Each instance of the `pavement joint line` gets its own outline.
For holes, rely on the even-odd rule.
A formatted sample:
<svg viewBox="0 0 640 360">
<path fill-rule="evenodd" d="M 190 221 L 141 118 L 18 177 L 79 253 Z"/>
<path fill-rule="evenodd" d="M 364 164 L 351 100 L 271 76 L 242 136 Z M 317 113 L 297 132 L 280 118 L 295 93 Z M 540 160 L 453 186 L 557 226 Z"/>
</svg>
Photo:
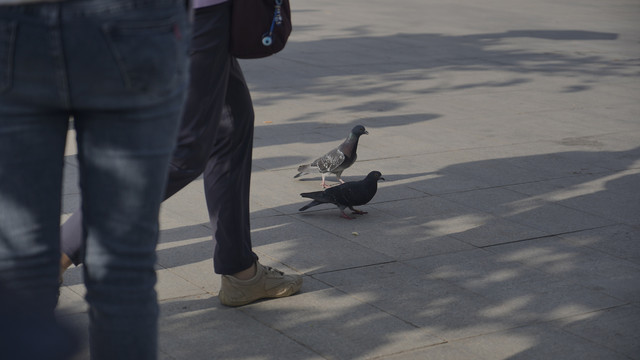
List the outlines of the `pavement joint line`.
<svg viewBox="0 0 640 360">
<path fill-rule="evenodd" d="M 398 355 L 414 352 L 416 351 L 438 346 L 449 344 L 449 341 L 445 339 L 438 337 L 438 338 L 442 340 L 443 342 L 422 346 L 410 349 L 407 349 L 400 351 L 392 353 L 380 355 L 369 358 L 366 359 L 368 360 L 385 359 Z M 437 337 L 437 336 L 433 335 L 431 336 Z"/>
<path fill-rule="evenodd" d="M 169 298 L 158 299 L 158 303 L 161 304 L 168 302 L 171 302 L 180 299 L 186 299 L 196 297 L 205 296 L 209 296 L 210 298 L 214 298 L 218 296 L 217 294 L 214 294 L 203 289 L 203 293 L 199 294 L 194 294 L 182 296 L 178 296 Z"/>
<path fill-rule="evenodd" d="M 392 264 L 394 263 L 398 263 L 401 261 L 395 260 L 389 260 L 391 261 L 378 262 L 370 264 L 356 266 L 343 268 L 311 273 L 304 274 L 306 275 L 324 283 L 331 286 L 332 285 L 328 284 L 321 280 L 314 277 L 314 276 L 318 275 L 329 274 L 331 273 L 344 271 L 364 268 L 382 265 Z"/>
<path fill-rule="evenodd" d="M 540 236 L 517 240 L 505 242 L 497 244 L 493 244 L 480 246 L 475 246 L 480 249 L 485 249 L 493 247 L 518 243 L 523 242 L 543 239 L 555 237 L 561 237 L 564 235 L 572 234 L 581 232 L 588 231 L 596 230 L 612 226 L 617 224 L 610 224 L 589 228 L 587 228 L 558 233 Z"/>
</svg>

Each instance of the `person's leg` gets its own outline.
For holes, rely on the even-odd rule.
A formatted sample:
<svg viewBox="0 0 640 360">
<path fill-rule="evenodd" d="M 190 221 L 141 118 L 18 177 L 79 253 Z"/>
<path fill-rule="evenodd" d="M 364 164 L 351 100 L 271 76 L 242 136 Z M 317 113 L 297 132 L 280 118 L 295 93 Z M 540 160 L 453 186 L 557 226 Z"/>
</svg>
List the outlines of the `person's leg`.
<svg viewBox="0 0 640 360">
<path fill-rule="evenodd" d="M 225 108 L 216 137 L 215 146 L 204 173 L 205 194 L 215 241 L 214 260 L 215 273 L 222 274 L 222 279 L 219 299 L 222 304 L 230 306 L 241 306 L 263 298 L 272 298 L 288 296 L 297 292 L 302 284 L 302 277 L 298 275 L 287 275 L 275 269 L 261 265 L 252 249 L 250 230 L 250 214 L 249 203 L 254 126 L 254 113 L 250 93 L 238 62 L 232 58 L 231 63 Z"/>
<path fill-rule="evenodd" d="M 34 312 L 41 310 L 52 313 L 57 301 L 59 242 L 59 215 L 61 207 L 61 199 L 62 163 L 68 118 L 59 115 L 51 117 L 25 113 L 20 115 L 0 111 L 0 213 L 0 282 L 17 297 L 33 303 Z M 0 107 L 6 108 L 0 101 Z"/>
<path fill-rule="evenodd" d="M 91 351 L 92 359 L 155 359 L 157 342 L 157 318 L 158 312 L 156 296 L 155 249 L 157 243 L 159 209 L 165 184 L 167 168 L 175 133 L 174 122 L 179 115 L 180 100 L 171 99 L 162 111 L 149 116 L 150 111 L 102 114 L 94 112 L 80 115 L 76 118 L 79 143 L 79 163 L 83 203 L 83 227 L 86 235 L 85 258 L 83 270 L 89 306 Z M 113 137 L 109 142 L 118 147 L 116 152 L 95 145 L 96 140 L 104 137 Z M 146 136 L 155 140 L 135 143 L 135 139 L 141 140 Z M 155 131 L 164 131 L 167 135 L 161 135 Z"/>
<path fill-rule="evenodd" d="M 16 297 L 32 303 L 31 307 L 37 312 L 41 310 L 52 313 L 56 305 L 58 260 L 59 252 L 59 215 L 61 203 L 62 162 L 66 132 L 67 120 L 63 115 L 51 117 L 34 115 L 7 115 L 5 111 L 0 111 L 0 119 L 0 196 L 0 281 Z"/>
<path fill-rule="evenodd" d="M 186 89 L 187 61 L 186 42 L 189 32 L 184 2 L 179 0 L 146 2 L 122 0 L 62 1 L 63 32 L 70 98 L 74 108 L 74 121 L 77 134 L 82 211 L 83 235 L 86 239 L 84 276 L 89 307 L 89 339 L 92 359 L 155 359 L 157 355 L 157 323 L 158 309 L 156 292 L 155 249 L 157 243 L 159 209 L 166 183 L 169 158 L 174 148 L 176 133 Z"/>
<path fill-rule="evenodd" d="M 0 311 L 0 347 L 3 357 L 18 359 L 67 358 L 72 350 L 72 336 L 58 324 L 53 315 L 57 300 L 59 244 L 59 230 L 63 158 L 69 115 L 64 108 L 65 103 L 58 87 L 59 63 L 51 41 L 55 36 L 46 25 L 49 19 L 48 7 L 31 6 L 0 6 Z"/>
<path fill-rule="evenodd" d="M 230 2 L 222 4 L 196 9 L 194 16 L 193 35 L 190 47 L 190 80 L 188 93 L 178 135 L 176 149 L 171 157 L 169 176 L 165 199 L 170 197 L 202 174 L 213 147 L 220 120 L 228 85 L 228 73 L 230 65 L 230 60 L 228 54 L 228 37 L 224 36 L 228 32 Z"/>
<path fill-rule="evenodd" d="M 215 146 L 207 164 L 204 174 L 205 195 L 215 242 L 214 257 L 214 268 L 216 273 L 226 275 L 234 274 L 251 267 L 258 257 L 252 252 L 249 215 L 249 203 L 254 123 L 254 113 L 250 94 L 237 61 L 233 59 L 228 75 L 229 83 L 225 107 L 215 140 Z"/>
<path fill-rule="evenodd" d="M 213 145 L 226 93 L 229 63 L 228 50 L 228 38 L 219 35 L 227 32 L 229 25 L 228 12 L 229 3 L 195 10 L 193 32 L 190 45 L 190 57 L 189 86 L 177 138 L 176 148 L 171 158 L 167 186 L 165 192 L 165 199 L 170 197 L 202 174 Z M 61 262 L 62 272 L 71 265 L 64 257 L 68 257 L 76 266 L 84 262 L 84 250 L 82 232 L 82 212 L 78 209 L 62 226 L 61 244 L 63 253 Z"/>
</svg>

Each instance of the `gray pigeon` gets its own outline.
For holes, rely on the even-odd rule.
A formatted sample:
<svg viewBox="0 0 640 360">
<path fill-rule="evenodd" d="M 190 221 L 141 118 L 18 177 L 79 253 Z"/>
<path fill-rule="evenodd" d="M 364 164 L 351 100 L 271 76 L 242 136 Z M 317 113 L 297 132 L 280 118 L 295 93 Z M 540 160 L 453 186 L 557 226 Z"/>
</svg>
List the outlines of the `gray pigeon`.
<svg viewBox="0 0 640 360">
<path fill-rule="evenodd" d="M 341 178 L 342 172 L 349 167 L 356 161 L 357 155 L 357 147 L 360 136 L 368 133 L 362 125 L 357 125 L 352 130 L 344 142 L 334 149 L 309 164 L 299 166 L 298 173 L 294 178 L 298 178 L 299 176 L 313 172 L 319 172 L 322 176 L 322 187 L 327 188 L 328 186 L 325 182 L 325 178 L 327 174 L 331 173 L 335 174 L 340 183 L 345 183 Z"/>
<path fill-rule="evenodd" d="M 303 211 L 311 207 L 325 203 L 329 203 L 334 204 L 340 208 L 341 212 L 341 216 L 347 219 L 353 219 L 343 211 L 348 207 L 355 214 L 366 214 L 367 212 L 354 209 L 353 206 L 363 205 L 367 203 L 373 198 L 377 191 L 377 184 L 379 180 L 385 180 L 379 171 L 372 171 L 363 180 L 348 182 L 328 188 L 323 191 L 304 193 L 299 194 L 303 197 L 314 199 L 312 201 L 298 210 Z"/>
</svg>

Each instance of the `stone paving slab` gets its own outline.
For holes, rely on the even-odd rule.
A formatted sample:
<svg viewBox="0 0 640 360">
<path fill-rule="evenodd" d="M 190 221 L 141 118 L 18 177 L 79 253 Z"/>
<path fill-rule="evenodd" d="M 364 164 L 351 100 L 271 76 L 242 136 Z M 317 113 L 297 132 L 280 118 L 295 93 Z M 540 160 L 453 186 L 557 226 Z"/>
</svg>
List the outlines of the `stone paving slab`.
<svg viewBox="0 0 640 360">
<path fill-rule="evenodd" d="M 322 1 L 296 0 L 293 5 L 294 32 L 284 52 L 266 59 L 241 61 L 254 101 L 256 115 L 251 206 L 253 248 L 264 264 L 305 276 L 301 293 L 290 298 L 264 301 L 233 309 L 221 306 L 216 298 L 221 279 L 213 274 L 211 232 L 200 178 L 163 204 L 158 259 L 160 318 L 160 359 L 374 359 L 393 360 L 434 359 L 640 359 L 640 104 L 640 25 L 640 4 L 634 0 L 482 0 Z M 293 179 L 298 166 L 337 146 L 357 123 L 365 126 L 370 134 L 361 138 L 357 162 L 342 175 L 347 180 L 360 180 L 371 170 L 380 170 L 385 178 L 375 198 L 360 209 L 370 212 L 353 220 L 341 219 L 337 208 L 326 204 L 299 213 L 298 209 L 307 202 L 299 193 L 321 190 L 319 175 Z M 87 359 L 87 307 L 83 300 L 82 267 L 67 270 L 58 308 L 59 315 L 79 329 L 85 345 L 75 359 Z M 70 141 L 67 147 L 62 220 L 79 207 L 80 199 L 75 145 Z"/>
</svg>

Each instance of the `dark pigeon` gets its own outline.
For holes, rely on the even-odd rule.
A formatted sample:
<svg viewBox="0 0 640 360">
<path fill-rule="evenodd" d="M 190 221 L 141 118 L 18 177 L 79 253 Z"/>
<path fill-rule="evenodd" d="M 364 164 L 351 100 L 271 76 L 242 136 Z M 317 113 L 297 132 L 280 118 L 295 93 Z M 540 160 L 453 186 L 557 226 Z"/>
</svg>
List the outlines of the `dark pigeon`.
<svg viewBox="0 0 640 360">
<path fill-rule="evenodd" d="M 357 158 L 357 147 L 360 136 L 368 133 L 362 125 L 357 125 L 352 130 L 344 142 L 334 149 L 309 164 L 299 166 L 298 173 L 294 178 L 298 178 L 299 176 L 313 172 L 319 172 L 322 176 L 322 181 L 321 185 L 325 188 L 329 186 L 325 182 L 326 175 L 331 173 L 335 174 L 338 180 L 344 184 L 344 182 L 341 178 L 342 172 L 353 164 Z"/>
<path fill-rule="evenodd" d="M 314 206 L 326 203 L 334 204 L 340 208 L 341 212 L 341 216 L 347 219 L 353 219 L 343 211 L 347 207 L 355 214 L 366 214 L 367 212 L 354 209 L 353 206 L 363 205 L 367 203 L 373 198 L 377 191 L 377 184 L 379 180 L 385 180 L 379 171 L 372 171 L 363 180 L 348 182 L 328 188 L 323 191 L 305 193 L 301 193 L 302 197 L 313 199 L 310 203 L 299 209 L 300 212 Z"/>
</svg>

